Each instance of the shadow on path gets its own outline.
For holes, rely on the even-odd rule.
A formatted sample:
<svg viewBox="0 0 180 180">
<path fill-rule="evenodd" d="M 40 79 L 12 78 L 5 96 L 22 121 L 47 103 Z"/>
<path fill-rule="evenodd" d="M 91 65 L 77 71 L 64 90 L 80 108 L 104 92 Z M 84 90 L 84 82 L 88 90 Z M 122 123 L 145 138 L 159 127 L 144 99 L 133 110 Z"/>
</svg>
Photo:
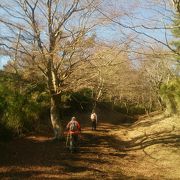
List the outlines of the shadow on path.
<svg viewBox="0 0 180 180">
<path fill-rule="evenodd" d="M 80 146 L 80 152 L 73 154 L 69 153 L 65 147 L 65 142 L 61 142 L 53 141 L 50 137 L 38 136 L 34 136 L 22 139 L 18 139 L 8 143 L 0 143 L 0 178 L 25 179 L 34 179 L 44 179 L 49 178 L 54 179 L 79 178 L 95 179 L 104 178 L 102 177 L 111 178 L 126 179 L 131 178 L 124 175 L 118 170 L 114 174 L 114 171 L 111 171 L 112 159 L 117 158 L 124 158 L 126 154 L 118 151 L 118 146 L 121 142 L 120 140 L 118 141 L 114 138 L 108 135 L 108 130 L 103 126 L 97 131 L 93 132 L 86 129 L 82 134 Z"/>
<path fill-rule="evenodd" d="M 19 139 L 6 143 L 0 143 L 0 179 L 135 179 L 146 179 L 146 177 L 133 177 L 125 175 L 122 171 L 122 167 L 130 165 L 131 164 L 122 164 L 129 159 L 133 159 L 133 155 L 129 154 L 130 151 L 139 150 L 143 149 L 154 144 L 166 144 L 174 146 L 179 146 L 180 142 L 180 136 L 172 132 L 162 132 L 149 135 L 145 134 L 128 141 L 123 141 L 119 138 L 110 135 L 108 131 L 117 129 L 121 126 L 119 126 L 105 122 L 99 125 L 97 131 L 91 131 L 90 128 L 85 128 L 82 134 L 80 145 L 80 152 L 73 154 L 69 153 L 65 147 L 65 142 L 53 141 L 49 136 L 31 136 L 23 139 Z M 122 160 L 126 159 L 126 161 Z"/>
</svg>

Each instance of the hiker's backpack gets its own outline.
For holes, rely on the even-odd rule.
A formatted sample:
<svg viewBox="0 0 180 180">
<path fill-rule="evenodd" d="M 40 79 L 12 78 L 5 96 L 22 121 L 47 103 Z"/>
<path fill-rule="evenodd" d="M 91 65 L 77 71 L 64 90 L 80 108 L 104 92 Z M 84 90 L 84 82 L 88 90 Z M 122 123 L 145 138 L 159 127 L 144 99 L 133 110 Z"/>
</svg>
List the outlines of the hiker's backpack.
<svg viewBox="0 0 180 180">
<path fill-rule="evenodd" d="M 69 127 L 70 131 L 76 132 L 74 131 L 78 131 L 78 126 L 77 122 L 71 122 L 70 125 L 70 129 Z"/>
</svg>

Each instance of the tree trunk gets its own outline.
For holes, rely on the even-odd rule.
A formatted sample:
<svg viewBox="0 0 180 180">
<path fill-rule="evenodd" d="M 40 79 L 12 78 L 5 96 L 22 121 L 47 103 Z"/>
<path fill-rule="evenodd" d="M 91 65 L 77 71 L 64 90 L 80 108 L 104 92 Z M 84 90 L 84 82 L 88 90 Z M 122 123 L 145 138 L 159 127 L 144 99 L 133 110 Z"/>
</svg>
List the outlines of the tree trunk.
<svg viewBox="0 0 180 180">
<path fill-rule="evenodd" d="M 63 134 L 63 125 L 61 120 L 60 119 L 59 111 L 60 97 L 59 95 L 52 95 L 51 98 L 51 104 L 50 113 L 51 121 L 54 132 L 54 138 L 57 139 L 61 138 Z"/>
<path fill-rule="evenodd" d="M 50 116 L 52 125 L 54 132 L 54 138 L 57 139 L 61 138 L 63 135 L 63 125 L 61 120 L 60 119 L 60 112 L 59 114 L 60 108 L 60 100 L 61 102 L 60 96 L 60 92 L 58 90 L 58 85 L 57 78 L 54 71 L 52 60 L 52 59 L 53 58 L 49 59 L 48 68 L 48 86 L 51 98 Z"/>
<path fill-rule="evenodd" d="M 93 104 L 92 112 L 96 112 L 97 101 L 95 100 Z"/>
<path fill-rule="evenodd" d="M 165 110 L 164 109 L 164 106 L 162 98 L 158 95 L 158 102 L 160 106 L 161 111 Z"/>
</svg>

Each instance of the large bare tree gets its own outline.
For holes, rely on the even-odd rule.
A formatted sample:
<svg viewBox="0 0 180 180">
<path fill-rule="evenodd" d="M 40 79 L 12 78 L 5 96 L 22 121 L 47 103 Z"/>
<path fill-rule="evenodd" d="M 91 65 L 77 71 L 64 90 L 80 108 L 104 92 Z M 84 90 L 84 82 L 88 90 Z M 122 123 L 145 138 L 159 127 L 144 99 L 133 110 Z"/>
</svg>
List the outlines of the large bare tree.
<svg viewBox="0 0 180 180">
<path fill-rule="evenodd" d="M 51 99 L 51 107 L 50 112 L 51 120 L 54 131 L 55 138 L 59 138 L 63 132 L 63 123 L 60 119 L 59 114 L 59 104 L 62 91 L 66 81 L 73 71 L 83 61 L 87 61 L 91 54 L 90 48 L 91 48 L 93 39 L 91 30 L 96 24 L 96 19 L 93 20 L 93 14 L 95 14 L 96 7 L 98 4 L 98 0 L 21 0 L 10 0 L 5 2 L 1 0 L 0 7 L 0 23 L 1 27 L 0 38 L 0 43 L 1 49 L 9 55 L 16 65 L 16 71 L 18 66 L 19 68 L 24 67 L 31 67 L 30 70 L 34 69 L 38 70 L 40 74 L 44 76 L 46 80 Z"/>
</svg>

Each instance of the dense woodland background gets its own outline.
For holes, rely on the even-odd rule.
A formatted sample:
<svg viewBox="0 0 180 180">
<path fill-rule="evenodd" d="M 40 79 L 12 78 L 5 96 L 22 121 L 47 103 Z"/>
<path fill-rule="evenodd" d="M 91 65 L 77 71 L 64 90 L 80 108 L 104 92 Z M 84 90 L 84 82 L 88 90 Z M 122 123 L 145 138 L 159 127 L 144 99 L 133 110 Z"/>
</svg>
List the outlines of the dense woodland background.
<svg viewBox="0 0 180 180">
<path fill-rule="evenodd" d="M 0 49 L 1 61 L 8 57 L 9 60 L 0 71 L 0 139 L 5 140 L 16 136 L 20 136 L 32 132 L 44 132 L 48 129 L 53 130 L 56 138 L 63 134 L 65 123 L 69 117 L 78 113 L 90 113 L 94 109 L 100 112 L 105 110 L 114 112 L 118 112 L 132 116 L 143 114 L 148 114 L 154 111 L 164 111 L 167 117 L 180 113 L 180 81 L 179 77 L 180 49 L 180 5 L 179 1 L 148 1 L 141 3 L 135 2 L 128 4 L 122 1 L 78 0 L 67 1 L 51 0 L 44 1 L 38 0 L 10 0 L 6 2 L 0 0 Z M 150 14 L 152 19 L 143 17 L 144 21 L 138 21 L 137 12 L 141 12 L 145 13 L 146 9 L 153 9 L 155 14 Z M 115 29 L 116 35 L 115 37 L 107 32 L 106 28 Z M 159 34 L 155 35 L 157 30 L 161 30 L 160 33 L 164 33 L 164 39 L 158 38 Z"/>
</svg>

